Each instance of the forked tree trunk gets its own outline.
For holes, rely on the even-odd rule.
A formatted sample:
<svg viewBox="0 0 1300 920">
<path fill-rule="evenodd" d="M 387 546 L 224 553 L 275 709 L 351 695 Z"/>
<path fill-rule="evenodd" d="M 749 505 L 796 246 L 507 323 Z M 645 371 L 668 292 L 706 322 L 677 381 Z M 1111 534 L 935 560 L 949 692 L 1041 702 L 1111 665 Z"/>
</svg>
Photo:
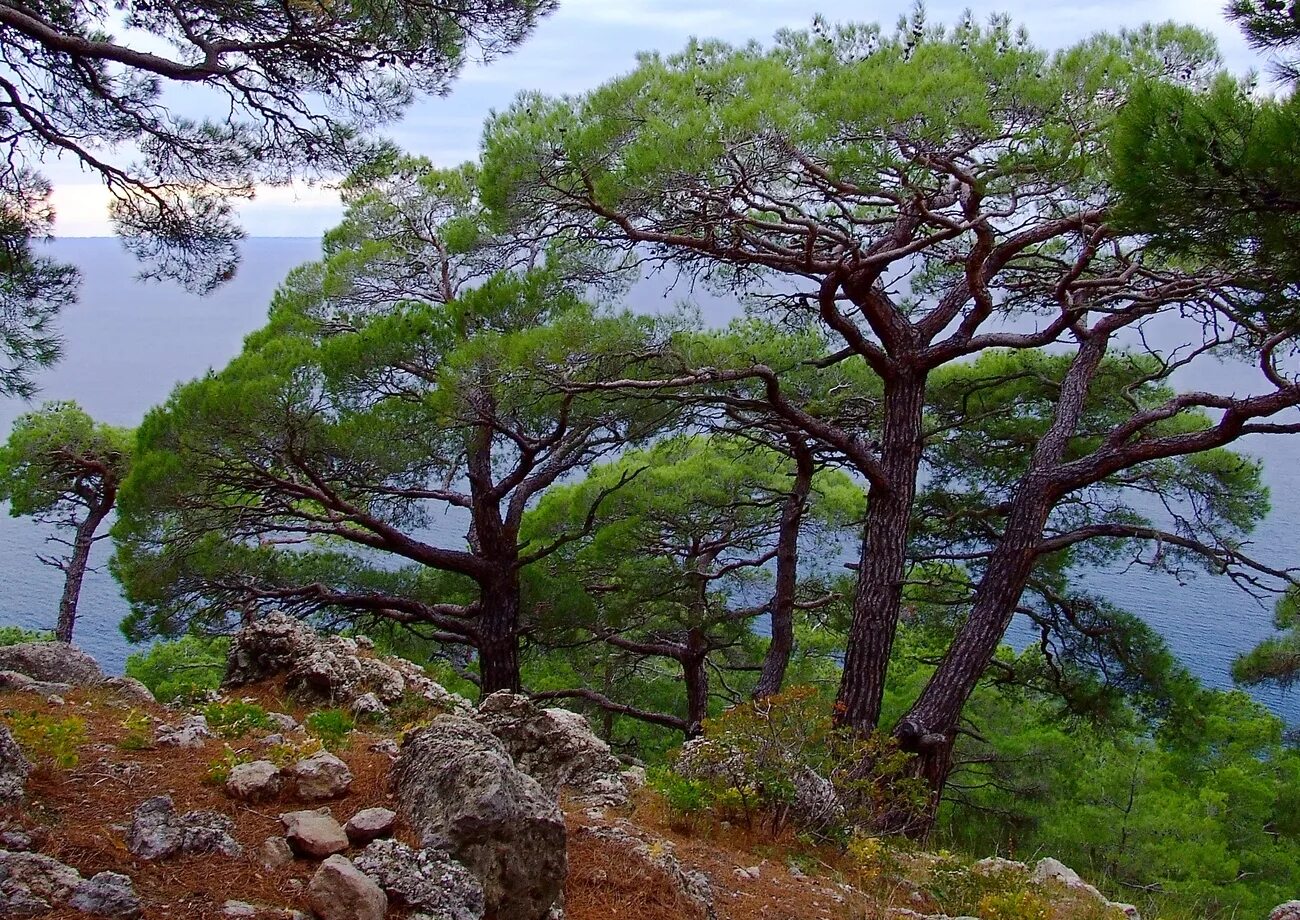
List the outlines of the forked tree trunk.
<svg viewBox="0 0 1300 920">
<path fill-rule="evenodd" d="M 94 541 L 96 532 L 108 514 L 113 504 L 115 490 L 110 490 L 105 499 L 92 507 L 87 517 L 76 529 L 71 553 L 65 566 L 65 582 L 59 605 L 55 636 L 58 641 L 70 644 L 73 640 L 79 597 Z"/>
<path fill-rule="evenodd" d="M 881 435 L 880 459 L 886 486 L 873 486 L 870 490 L 853 607 L 853 617 L 835 712 L 836 724 L 849 726 L 866 733 L 878 728 L 890 655 L 899 617 L 906 564 L 907 542 L 920 462 L 923 453 L 922 424 L 926 381 L 924 375 L 912 374 L 886 382 L 884 396 L 885 417 Z"/>
<path fill-rule="evenodd" d="M 782 689 L 794 645 L 794 618 L 799 558 L 799 539 L 814 472 L 814 461 L 811 453 L 799 439 L 791 438 L 790 444 L 796 463 L 795 477 L 791 490 L 784 503 L 779 527 L 774 591 L 770 614 L 771 636 L 759 677 L 752 694 L 754 700 L 779 693 Z"/>
</svg>

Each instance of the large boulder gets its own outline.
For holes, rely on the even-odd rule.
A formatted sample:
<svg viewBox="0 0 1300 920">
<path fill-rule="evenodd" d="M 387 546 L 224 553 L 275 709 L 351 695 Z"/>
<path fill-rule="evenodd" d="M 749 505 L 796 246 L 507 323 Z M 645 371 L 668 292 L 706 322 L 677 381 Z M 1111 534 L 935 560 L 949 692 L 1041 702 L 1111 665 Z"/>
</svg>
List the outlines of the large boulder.
<svg viewBox="0 0 1300 920">
<path fill-rule="evenodd" d="M 477 719 L 501 741 L 520 769 L 535 779 L 554 796 L 563 787 L 592 805 L 622 805 L 628 802 L 628 790 L 622 775 L 622 766 L 604 741 L 596 736 L 586 718 L 580 714 L 561 708 L 540 708 L 523 695 L 500 691 L 490 695 L 480 704 Z"/>
<path fill-rule="evenodd" d="M 500 920 L 544 920 L 562 891 L 567 870 L 565 824 L 557 802 L 533 779 L 518 769 L 503 744 L 478 722 L 453 716 L 439 716 L 425 729 L 408 738 L 392 774 L 400 810 L 426 847 L 443 849 L 473 872 L 483 887 L 487 914 Z"/>
<path fill-rule="evenodd" d="M 373 841 L 354 861 L 355 866 L 376 881 L 391 900 L 416 912 L 443 920 L 482 920 L 486 908 L 482 886 L 472 873 L 443 850 L 427 848 L 417 851 L 399 841 L 387 839 Z"/>
<path fill-rule="evenodd" d="M 217 853 L 229 856 L 240 856 L 243 850 L 233 836 L 234 824 L 226 816 L 210 811 L 193 811 L 178 815 L 170 796 L 156 796 L 146 800 L 135 810 L 127 838 L 128 851 L 145 860 L 160 860 L 182 855 Z"/>
<path fill-rule="evenodd" d="M 0 724 L 0 805 L 14 804 L 23 800 L 25 793 L 25 786 L 31 767 L 18 745 L 14 740 L 7 726 Z"/>
<path fill-rule="evenodd" d="M 75 647 L 63 642 L 51 641 L 38 641 L 0 647 L 0 671 L 16 671 L 40 682 L 55 682 L 80 686 L 97 685 L 106 679 L 95 659 Z"/>
<path fill-rule="evenodd" d="M 64 903 L 83 881 L 78 871 L 48 856 L 33 853 L 0 851 L 0 917 L 22 918 L 39 916 Z"/>
<path fill-rule="evenodd" d="M 430 680 L 418 666 L 399 658 L 381 659 L 370 654 L 358 640 L 337 636 L 322 636 L 294 618 L 277 612 L 250 622 L 232 639 L 223 686 L 231 688 L 271 678 L 281 678 L 286 689 L 307 702 L 351 708 L 359 698 L 373 696 L 362 703 L 371 713 L 382 714 L 386 707 L 409 695 L 423 699 L 432 707 L 448 712 L 470 712 L 470 703 Z M 382 708 L 373 707 L 376 700 Z"/>
<path fill-rule="evenodd" d="M 387 910 L 387 897 L 377 883 L 359 870 L 345 857 L 334 855 L 324 861 L 308 885 L 308 901 L 313 911 L 323 920 L 384 920 Z"/>
</svg>

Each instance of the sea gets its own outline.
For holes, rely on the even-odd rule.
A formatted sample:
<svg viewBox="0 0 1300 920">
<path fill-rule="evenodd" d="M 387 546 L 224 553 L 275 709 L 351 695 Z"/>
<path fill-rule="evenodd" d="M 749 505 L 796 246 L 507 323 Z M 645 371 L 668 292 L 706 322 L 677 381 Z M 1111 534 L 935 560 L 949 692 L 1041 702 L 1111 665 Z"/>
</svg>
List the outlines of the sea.
<svg viewBox="0 0 1300 920">
<path fill-rule="evenodd" d="M 0 400 L 0 431 L 7 432 L 14 418 L 45 400 L 74 399 L 97 419 L 122 426 L 135 426 L 150 408 L 164 401 L 175 385 L 221 367 L 239 351 L 244 337 L 264 323 L 271 297 L 288 270 L 319 255 L 318 239 L 264 238 L 247 240 L 240 270 L 231 282 L 206 298 L 189 294 L 175 284 L 137 281 L 138 266 L 113 238 L 61 239 L 47 245 L 53 257 L 76 264 L 84 275 L 80 302 L 66 310 L 61 322 L 67 343 L 62 361 L 39 376 L 40 393 L 32 403 Z M 1174 652 L 1206 685 L 1231 688 L 1229 668 L 1234 657 L 1274 633 L 1271 603 L 1252 598 L 1227 580 L 1203 574 L 1183 582 L 1128 563 L 1086 573 L 1083 585 L 1148 621 L 1166 640 Z M 48 552 L 49 530 L 27 519 L 0 515 L 0 624 L 36 629 L 52 629 L 63 573 L 38 563 L 36 554 Z M 1279 567 L 1300 565 L 1300 436 L 1253 436 L 1238 444 L 1239 449 L 1262 459 L 1273 510 L 1254 532 L 1248 553 Z M 110 672 L 120 673 L 132 648 L 117 628 L 128 607 L 105 565 L 111 549 L 106 540 L 97 545 L 81 598 L 76 640 Z M 741 313 L 737 302 L 698 291 L 686 291 L 653 277 L 632 289 L 627 298 L 632 309 L 651 311 L 672 308 L 689 296 L 707 321 L 720 324 Z M 1257 688 L 1251 694 L 1293 726 L 1300 726 L 1300 692 Z M 1196 380 L 1197 387 L 1232 386 L 1240 370 L 1224 366 L 1221 379 Z M 1027 630 L 1015 629 L 1010 639 L 1026 641 Z"/>
</svg>

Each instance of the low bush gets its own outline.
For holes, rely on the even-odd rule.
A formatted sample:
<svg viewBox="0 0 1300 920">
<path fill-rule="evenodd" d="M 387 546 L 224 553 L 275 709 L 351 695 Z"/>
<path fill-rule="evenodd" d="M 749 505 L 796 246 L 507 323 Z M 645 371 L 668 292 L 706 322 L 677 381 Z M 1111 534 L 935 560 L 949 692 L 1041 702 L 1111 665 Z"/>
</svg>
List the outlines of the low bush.
<svg viewBox="0 0 1300 920">
<path fill-rule="evenodd" d="M 304 725 L 309 734 L 317 738 L 327 750 L 335 751 L 345 749 L 350 743 L 349 736 L 355 728 L 355 720 L 348 712 L 338 709 L 325 709 L 310 714 L 306 719 Z"/>
<path fill-rule="evenodd" d="M 256 729 L 269 730 L 275 726 L 261 705 L 240 701 L 209 703 L 202 711 L 210 729 L 222 738 L 239 738 Z"/>
<path fill-rule="evenodd" d="M 15 626 L 0 626 L 0 647 L 39 641 L 54 641 L 53 633 L 45 631 L 34 631 Z"/>
<path fill-rule="evenodd" d="M 87 741 L 87 728 L 84 719 L 75 716 L 63 718 L 37 713 L 10 712 L 6 714 L 12 735 L 29 760 L 38 765 L 46 765 L 60 769 L 70 769 L 78 764 L 80 747 Z"/>
</svg>

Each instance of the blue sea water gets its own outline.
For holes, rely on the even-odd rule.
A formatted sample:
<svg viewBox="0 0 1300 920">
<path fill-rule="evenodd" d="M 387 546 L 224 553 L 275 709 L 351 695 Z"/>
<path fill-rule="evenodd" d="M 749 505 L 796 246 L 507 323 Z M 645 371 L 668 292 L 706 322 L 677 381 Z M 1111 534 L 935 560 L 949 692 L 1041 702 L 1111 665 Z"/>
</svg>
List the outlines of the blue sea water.
<svg viewBox="0 0 1300 920">
<path fill-rule="evenodd" d="M 75 399 L 96 418 L 115 424 L 134 426 L 178 384 L 221 366 L 239 351 L 243 337 L 263 324 L 273 290 L 291 268 L 319 254 L 316 239 L 253 239 L 246 244 L 243 265 L 233 282 L 207 298 L 191 296 L 174 284 L 135 283 L 136 263 L 111 239 L 64 239 L 51 244 L 54 256 L 77 264 L 85 274 L 81 302 L 67 311 L 62 322 L 68 345 L 63 361 L 42 375 L 39 399 Z M 1175 653 L 1209 686 L 1230 687 L 1229 667 L 1234 656 L 1272 633 L 1272 610 L 1223 580 L 1204 575 L 1185 583 L 1132 566 L 1089 573 L 1085 585 L 1145 619 L 1167 639 Z M 48 532 L 31 521 L 0 516 L 0 623 L 50 629 L 61 584 L 61 573 L 35 562 Z M 1300 564 L 1300 437 L 1253 436 L 1239 447 L 1262 458 L 1274 508 L 1256 532 L 1249 552 L 1279 567 Z M 107 541 L 98 545 L 81 599 L 77 641 L 111 670 L 120 672 L 131 649 L 117 628 L 127 606 L 104 566 L 109 550 Z M 633 308 L 659 310 L 687 292 L 666 290 L 653 281 L 632 291 Z M 1300 724 L 1300 697 L 1277 690 L 1260 690 L 1254 695 L 1293 725 Z M 706 320 L 722 323 L 740 311 L 734 303 L 694 293 Z M 0 433 L 29 405 L 12 400 L 0 403 Z M 1230 380 L 1232 368 L 1221 371 Z"/>
</svg>

